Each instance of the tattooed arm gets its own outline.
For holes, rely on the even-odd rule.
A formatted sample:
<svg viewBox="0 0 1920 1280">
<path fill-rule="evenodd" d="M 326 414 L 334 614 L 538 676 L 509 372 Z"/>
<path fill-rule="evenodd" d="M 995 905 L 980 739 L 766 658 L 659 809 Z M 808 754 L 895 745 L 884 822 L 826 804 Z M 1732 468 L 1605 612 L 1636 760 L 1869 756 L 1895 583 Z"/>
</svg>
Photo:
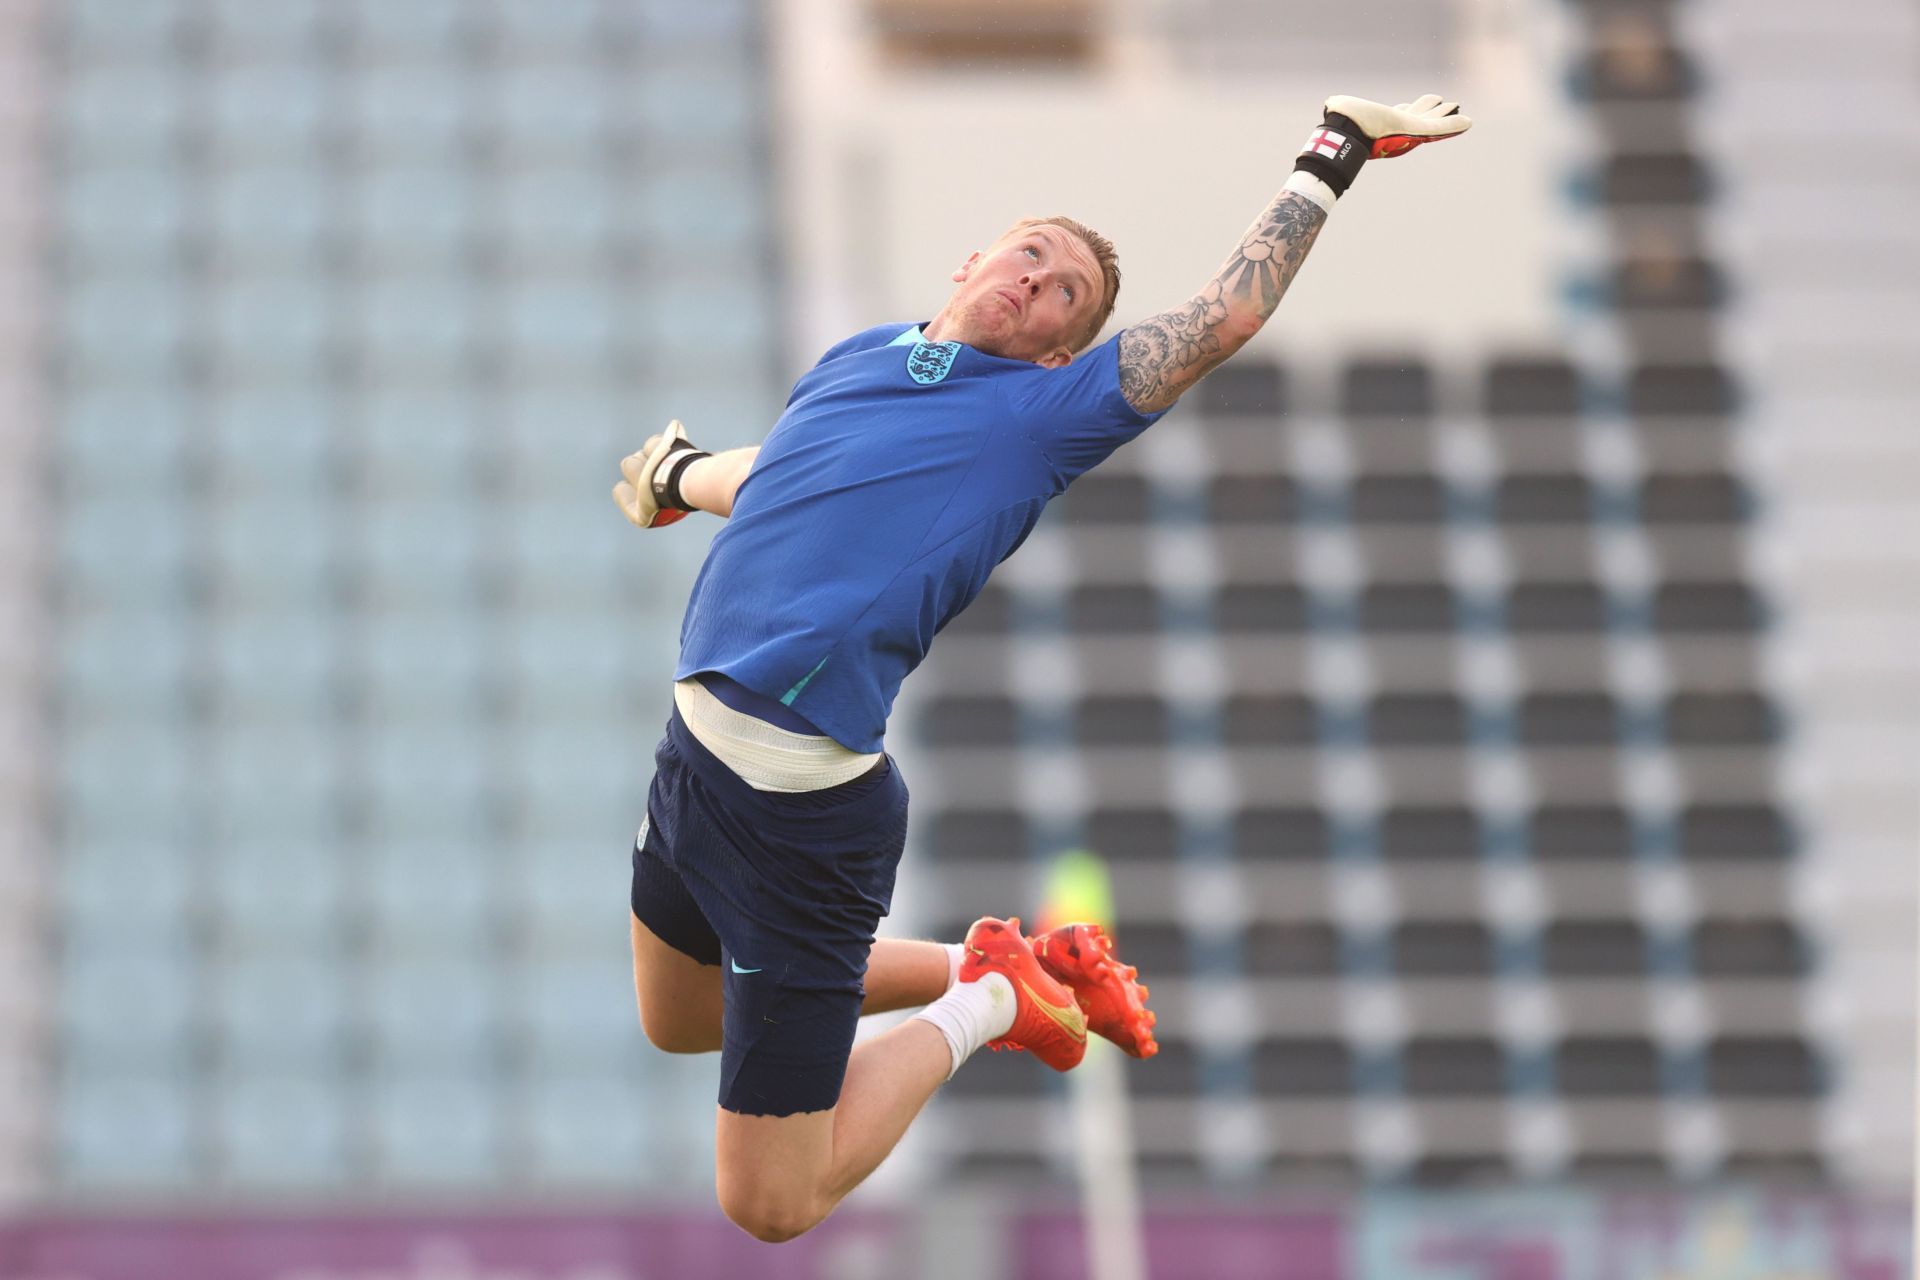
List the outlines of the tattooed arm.
<svg viewBox="0 0 1920 1280">
<path fill-rule="evenodd" d="M 1119 344 L 1119 375 L 1123 396 L 1141 413 L 1164 411 L 1203 377 L 1239 350 L 1275 311 L 1328 216 L 1312 198 L 1284 189 L 1258 218 L 1212 280 L 1186 303 L 1126 328 Z"/>
</svg>

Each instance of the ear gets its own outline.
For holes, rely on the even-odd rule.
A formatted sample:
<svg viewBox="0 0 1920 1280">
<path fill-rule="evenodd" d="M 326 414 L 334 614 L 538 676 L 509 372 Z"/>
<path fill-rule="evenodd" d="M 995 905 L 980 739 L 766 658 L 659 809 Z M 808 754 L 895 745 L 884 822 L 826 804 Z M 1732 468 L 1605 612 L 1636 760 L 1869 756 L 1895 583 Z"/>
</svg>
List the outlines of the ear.
<svg viewBox="0 0 1920 1280">
<path fill-rule="evenodd" d="M 965 281 L 970 275 L 972 270 L 982 258 L 980 251 L 974 251 L 959 268 L 954 271 L 950 278 L 956 283 Z"/>
<path fill-rule="evenodd" d="M 1065 346 L 1060 346 L 1034 361 L 1045 368 L 1052 370 L 1064 367 L 1070 363 L 1073 357 L 1071 352 Z"/>
</svg>

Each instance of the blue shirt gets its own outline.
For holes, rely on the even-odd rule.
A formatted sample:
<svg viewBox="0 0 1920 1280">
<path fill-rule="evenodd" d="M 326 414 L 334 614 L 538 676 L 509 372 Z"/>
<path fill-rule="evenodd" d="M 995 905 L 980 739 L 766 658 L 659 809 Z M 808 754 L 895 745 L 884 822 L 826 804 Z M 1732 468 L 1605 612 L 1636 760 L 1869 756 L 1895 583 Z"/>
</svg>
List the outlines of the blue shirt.
<svg viewBox="0 0 1920 1280">
<path fill-rule="evenodd" d="M 887 718 L 902 680 L 923 660 L 934 636 L 980 592 L 992 570 L 1027 538 L 1048 500 L 1162 415 L 1138 413 L 1123 397 L 1118 382 L 1118 335 L 1058 370 L 991 355 L 957 342 L 920 342 L 916 326 L 894 324 L 869 329 L 832 347 L 798 383 L 738 492 L 730 519 L 711 544 L 684 616 L 676 680 L 712 670 L 785 705 L 850 750 L 879 752 Z"/>
</svg>

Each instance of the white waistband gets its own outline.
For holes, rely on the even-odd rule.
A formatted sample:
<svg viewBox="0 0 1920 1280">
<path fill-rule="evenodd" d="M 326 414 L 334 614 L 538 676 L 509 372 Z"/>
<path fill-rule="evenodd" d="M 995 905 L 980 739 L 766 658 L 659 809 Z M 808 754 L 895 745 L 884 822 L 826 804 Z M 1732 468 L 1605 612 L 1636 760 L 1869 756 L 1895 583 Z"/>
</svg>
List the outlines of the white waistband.
<svg viewBox="0 0 1920 1280">
<path fill-rule="evenodd" d="M 819 790 L 857 779 L 881 759 L 881 753 L 863 754 L 852 751 L 827 736 L 800 734 L 768 723 L 727 706 L 694 677 L 674 682 L 674 702 L 688 729 L 703 746 L 752 787 L 767 792 L 799 792 Z"/>
</svg>

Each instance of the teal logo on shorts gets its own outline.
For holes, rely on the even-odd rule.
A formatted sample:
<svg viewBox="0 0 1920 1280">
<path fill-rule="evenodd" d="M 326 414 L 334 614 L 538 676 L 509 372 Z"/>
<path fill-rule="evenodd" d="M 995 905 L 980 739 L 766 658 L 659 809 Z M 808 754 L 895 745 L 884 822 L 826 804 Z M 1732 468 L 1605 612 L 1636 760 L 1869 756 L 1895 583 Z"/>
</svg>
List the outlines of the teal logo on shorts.
<svg viewBox="0 0 1920 1280">
<path fill-rule="evenodd" d="M 763 970 L 760 968 L 749 969 L 739 966 L 737 960 L 730 959 L 730 965 L 734 973 L 744 975 L 757 973 Z"/>
<path fill-rule="evenodd" d="M 951 370 L 960 348 L 959 342 L 918 342 L 910 349 L 907 359 L 907 368 L 914 381 L 921 385 L 933 385 L 945 379 Z"/>
</svg>

